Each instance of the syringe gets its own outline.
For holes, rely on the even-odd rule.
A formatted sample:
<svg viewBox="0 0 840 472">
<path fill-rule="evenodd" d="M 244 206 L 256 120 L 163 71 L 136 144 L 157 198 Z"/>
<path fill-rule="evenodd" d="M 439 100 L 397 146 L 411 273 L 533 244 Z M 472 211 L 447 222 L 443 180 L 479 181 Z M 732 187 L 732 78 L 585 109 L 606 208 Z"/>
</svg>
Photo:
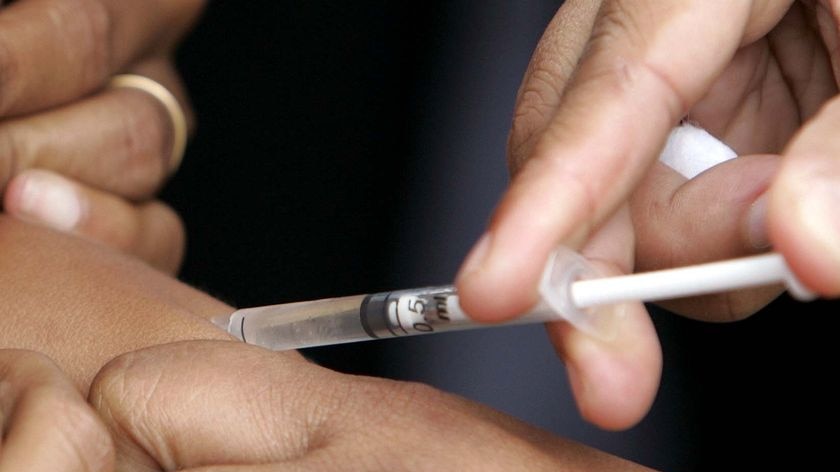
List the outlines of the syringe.
<svg viewBox="0 0 840 472">
<path fill-rule="evenodd" d="M 562 320 L 595 337 L 606 339 L 615 337 L 613 316 L 621 316 L 622 310 L 603 309 L 614 304 L 635 301 L 654 301 L 726 291 L 779 283 L 784 284 L 793 296 L 802 300 L 814 299 L 814 295 L 802 286 L 792 274 L 781 255 L 775 253 L 672 269 L 622 276 L 598 278 L 587 261 L 572 250 L 560 248 L 551 257 L 544 272 L 539 289 L 541 300 L 533 310 L 511 322 L 500 324 L 484 324 L 473 321 L 461 310 L 454 286 L 430 287 L 244 309 L 215 319 L 215 323 L 243 341 L 275 350 L 287 350 L 351 342 L 499 326 Z"/>
</svg>

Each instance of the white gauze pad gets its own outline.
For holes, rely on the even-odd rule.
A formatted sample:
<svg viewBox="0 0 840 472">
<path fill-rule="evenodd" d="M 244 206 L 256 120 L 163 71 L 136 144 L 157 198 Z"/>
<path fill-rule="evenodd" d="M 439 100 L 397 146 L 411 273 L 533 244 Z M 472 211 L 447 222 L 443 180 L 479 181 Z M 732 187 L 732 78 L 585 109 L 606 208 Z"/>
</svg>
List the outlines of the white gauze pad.
<svg viewBox="0 0 840 472">
<path fill-rule="evenodd" d="M 703 129 L 690 124 L 686 123 L 674 128 L 671 132 L 664 148 L 659 157 L 660 161 L 689 179 L 693 178 L 711 167 L 736 157 L 736 153 L 729 147 Z"/>
</svg>

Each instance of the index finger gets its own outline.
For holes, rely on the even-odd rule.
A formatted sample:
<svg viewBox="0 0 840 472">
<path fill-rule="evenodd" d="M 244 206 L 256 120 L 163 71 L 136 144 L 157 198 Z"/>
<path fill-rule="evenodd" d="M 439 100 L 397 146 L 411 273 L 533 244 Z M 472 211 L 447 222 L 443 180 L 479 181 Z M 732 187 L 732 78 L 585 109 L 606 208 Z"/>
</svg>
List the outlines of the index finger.
<svg viewBox="0 0 840 472">
<path fill-rule="evenodd" d="M 166 52 L 193 20 L 202 5 L 202 0 L 128 2 L 117 0 L 21 0 L 0 9 L 0 116 L 11 116 L 23 114 L 70 101 L 98 89 L 112 75 L 145 55 Z"/>
<path fill-rule="evenodd" d="M 526 310 L 536 301 L 535 287 L 548 254 L 560 241 L 578 247 L 626 198 L 658 154 L 669 131 L 710 86 L 742 44 L 761 36 L 778 21 L 791 2 L 752 2 L 660 0 L 616 0 L 605 2 L 598 14 L 587 49 L 553 116 L 497 209 L 489 229 L 465 262 L 457 281 L 462 305 L 471 316 L 486 321 L 506 319 Z"/>
</svg>

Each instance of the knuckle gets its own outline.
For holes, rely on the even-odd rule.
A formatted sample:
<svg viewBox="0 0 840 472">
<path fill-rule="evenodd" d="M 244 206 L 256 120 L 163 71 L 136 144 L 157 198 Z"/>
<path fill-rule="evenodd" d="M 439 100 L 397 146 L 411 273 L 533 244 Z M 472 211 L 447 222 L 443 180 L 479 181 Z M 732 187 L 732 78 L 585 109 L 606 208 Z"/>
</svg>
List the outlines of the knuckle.
<svg viewBox="0 0 840 472">
<path fill-rule="evenodd" d="M 172 345 L 162 345 L 123 354 L 113 359 L 103 366 L 91 382 L 88 399 L 92 406 L 110 421 L 119 425 L 138 426 L 155 420 L 155 415 L 146 415 L 150 413 L 159 413 L 159 409 L 166 407 L 168 400 L 185 392 L 182 382 L 187 368 L 195 366 L 195 355 L 184 347 Z"/>
<path fill-rule="evenodd" d="M 131 90 L 120 91 L 125 97 L 122 103 L 124 109 L 119 110 L 121 133 L 121 138 L 119 155 L 122 156 L 121 177 L 124 186 L 133 198 L 142 198 L 155 191 L 166 175 L 164 163 L 166 154 L 169 150 L 172 130 L 166 124 L 169 118 L 153 98 L 142 92 Z"/>
<path fill-rule="evenodd" d="M 508 143 L 508 154 L 511 171 L 517 171 L 527 157 L 535 139 L 549 122 L 555 109 L 559 106 L 563 92 L 575 70 L 581 53 L 580 48 L 570 44 L 562 36 L 558 39 L 556 32 L 549 30 L 538 43 L 518 96 L 514 115 L 513 124 Z"/>
<path fill-rule="evenodd" d="M 117 357 L 102 367 L 93 380 L 89 389 L 88 399 L 93 408 L 101 414 L 108 421 L 120 423 L 122 418 L 116 412 L 121 411 L 133 411 L 133 408 L 118 408 L 119 405 L 123 405 L 129 402 L 133 403 L 134 397 L 143 397 L 135 387 L 135 374 L 133 373 L 135 365 L 135 353 L 128 353 Z"/>
<path fill-rule="evenodd" d="M 648 61 L 644 54 L 649 48 L 652 41 L 647 32 L 650 28 L 643 22 L 663 13 L 652 10 L 652 6 L 642 2 L 637 2 L 616 0 L 608 3 L 602 8 L 588 44 L 586 55 L 591 58 L 598 57 L 602 60 L 594 66 L 594 72 L 585 78 L 593 85 L 620 95 L 633 95 L 641 81 L 654 81 L 665 98 L 665 104 L 671 114 L 683 114 L 688 110 L 690 101 L 680 88 L 670 73 L 659 65 Z"/>
<path fill-rule="evenodd" d="M 639 41 L 644 37 L 642 33 L 643 29 L 638 21 L 639 17 L 649 17 L 651 12 L 647 11 L 646 6 L 641 2 L 634 0 L 629 1 L 615 0 L 605 2 L 599 11 L 598 18 L 592 33 L 590 44 L 595 45 L 599 44 L 604 40 L 621 39 L 619 40 Z"/>
<path fill-rule="evenodd" d="M 529 75 L 522 87 L 515 108 L 511 130 L 508 140 L 508 156 L 511 173 L 518 171 L 527 159 L 536 139 L 549 123 L 554 110 L 559 104 L 562 85 L 566 79 L 556 77 L 553 72 L 540 66 L 536 66 Z"/>
<path fill-rule="evenodd" d="M 119 449 L 138 447 L 155 457 L 169 457 L 169 448 L 166 430 L 156 423 L 161 420 L 160 409 L 165 407 L 167 401 L 164 395 L 166 388 L 161 385 L 167 381 L 165 377 L 166 363 L 151 363 L 144 359 L 143 353 L 135 351 L 117 357 L 104 366 L 91 383 L 88 398 L 89 403 L 113 433 Z"/>
<path fill-rule="evenodd" d="M 102 1 L 94 0 L 74 0 L 69 2 L 65 1 L 55 2 L 51 14 L 55 21 L 64 24 L 56 27 L 75 33 L 72 46 L 78 55 L 81 50 L 81 57 L 74 58 L 74 62 L 81 66 L 82 82 L 86 87 L 93 87 L 98 85 L 110 74 L 111 66 L 111 57 L 110 53 L 113 33 L 113 26 L 110 13 Z"/>
</svg>

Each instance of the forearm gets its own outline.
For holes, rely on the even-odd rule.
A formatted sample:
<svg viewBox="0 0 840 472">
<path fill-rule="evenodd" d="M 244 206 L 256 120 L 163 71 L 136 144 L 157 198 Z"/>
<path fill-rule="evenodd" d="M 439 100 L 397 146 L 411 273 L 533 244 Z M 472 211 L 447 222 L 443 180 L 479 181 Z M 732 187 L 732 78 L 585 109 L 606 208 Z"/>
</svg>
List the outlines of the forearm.
<svg viewBox="0 0 840 472">
<path fill-rule="evenodd" d="M 20 348 L 40 351 L 54 359 L 82 391 L 86 392 L 92 378 L 105 363 L 117 355 L 148 346 L 186 339 L 228 339 L 227 335 L 205 320 L 208 316 L 233 311 L 228 306 L 157 271 L 140 262 L 84 240 L 28 225 L 0 214 L 0 296 L 5 302 L 0 309 L 0 348 Z"/>
</svg>

